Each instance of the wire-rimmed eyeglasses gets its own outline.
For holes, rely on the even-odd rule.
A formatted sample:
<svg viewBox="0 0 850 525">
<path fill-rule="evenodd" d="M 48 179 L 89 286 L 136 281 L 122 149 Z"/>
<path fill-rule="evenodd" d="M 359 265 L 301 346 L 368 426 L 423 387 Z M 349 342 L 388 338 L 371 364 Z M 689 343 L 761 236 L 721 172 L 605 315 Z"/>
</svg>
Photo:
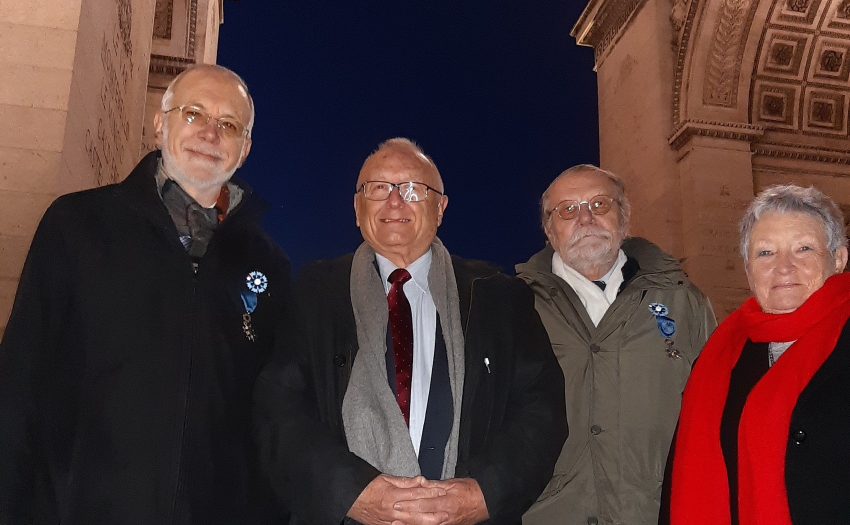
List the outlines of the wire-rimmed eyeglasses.
<svg viewBox="0 0 850 525">
<path fill-rule="evenodd" d="M 247 128 L 235 118 L 231 117 L 222 117 L 216 118 L 212 117 L 208 111 L 196 105 L 185 105 L 165 110 L 164 115 L 176 110 L 179 111 L 182 119 L 188 124 L 193 126 L 202 127 L 206 126 L 211 119 L 215 120 L 217 128 L 223 137 L 230 139 L 237 139 L 247 134 Z"/>
<path fill-rule="evenodd" d="M 376 201 L 380 201 L 387 200 L 390 196 L 393 189 L 397 189 L 400 197 L 406 202 L 420 202 L 427 199 L 429 192 L 433 192 L 443 196 L 443 193 L 421 182 L 412 182 L 392 183 L 385 181 L 367 181 L 357 188 L 357 192 L 363 192 L 364 197 L 369 200 Z"/>
<path fill-rule="evenodd" d="M 594 215 L 606 215 L 612 208 L 614 203 L 620 204 L 618 201 L 606 195 L 598 195 L 584 201 L 566 200 L 562 201 L 555 207 L 549 211 L 549 215 L 556 212 L 559 217 L 564 220 L 573 220 L 579 213 L 582 205 L 587 205 L 588 210 Z"/>
</svg>

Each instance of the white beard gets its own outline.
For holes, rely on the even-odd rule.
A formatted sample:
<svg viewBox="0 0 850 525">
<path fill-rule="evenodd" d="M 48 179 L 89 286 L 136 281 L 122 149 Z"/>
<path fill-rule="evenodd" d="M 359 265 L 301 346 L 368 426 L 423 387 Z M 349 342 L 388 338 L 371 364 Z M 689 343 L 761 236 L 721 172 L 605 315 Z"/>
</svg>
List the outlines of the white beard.
<svg viewBox="0 0 850 525">
<path fill-rule="evenodd" d="M 192 188 L 199 192 L 203 192 L 213 188 L 219 188 L 225 184 L 232 176 L 238 167 L 238 164 L 228 171 L 223 171 L 213 164 L 209 166 L 207 178 L 200 179 L 190 176 L 185 170 L 181 168 L 181 161 L 174 156 L 168 147 L 168 126 L 165 124 L 162 131 L 163 135 L 163 145 L 161 151 L 164 171 L 170 178 L 176 182 L 187 191 Z"/>
<path fill-rule="evenodd" d="M 601 266 L 609 267 L 617 257 L 621 240 L 618 235 L 616 239 L 610 232 L 599 226 L 585 226 L 576 230 L 573 235 L 558 247 L 558 252 L 564 263 L 580 273 L 585 274 L 590 270 Z M 585 238 L 591 234 L 592 238 Z"/>
</svg>

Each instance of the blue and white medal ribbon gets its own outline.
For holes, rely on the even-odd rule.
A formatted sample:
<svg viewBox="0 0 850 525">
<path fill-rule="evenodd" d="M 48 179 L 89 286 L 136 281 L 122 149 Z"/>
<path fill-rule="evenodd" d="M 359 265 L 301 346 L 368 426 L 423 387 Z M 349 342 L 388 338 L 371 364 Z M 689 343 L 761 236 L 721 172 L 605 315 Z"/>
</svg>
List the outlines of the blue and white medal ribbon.
<svg viewBox="0 0 850 525">
<path fill-rule="evenodd" d="M 252 271 L 247 275 L 246 280 L 247 290 L 242 290 L 241 297 L 245 309 L 242 326 L 244 334 L 249 341 L 254 342 L 256 338 L 252 325 L 251 313 L 255 310 L 258 302 L 258 294 L 263 293 L 268 288 L 268 279 L 262 272 L 256 271 Z"/>
<path fill-rule="evenodd" d="M 657 326 L 659 331 L 664 338 L 666 347 L 665 349 L 667 354 L 671 359 L 676 360 L 681 359 L 681 354 L 679 350 L 674 347 L 674 342 L 671 338 L 675 333 L 675 321 L 668 317 L 669 311 L 668 307 L 658 302 L 654 302 L 649 305 L 649 310 L 656 319 Z"/>
</svg>

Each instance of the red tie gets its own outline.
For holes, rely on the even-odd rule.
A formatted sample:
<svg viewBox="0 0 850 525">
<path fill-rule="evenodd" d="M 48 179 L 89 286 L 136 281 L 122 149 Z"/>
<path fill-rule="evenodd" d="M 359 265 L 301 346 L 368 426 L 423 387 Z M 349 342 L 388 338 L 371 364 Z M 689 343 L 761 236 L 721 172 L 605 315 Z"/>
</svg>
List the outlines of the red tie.
<svg viewBox="0 0 850 525">
<path fill-rule="evenodd" d="M 388 280 L 392 285 L 387 297 L 389 310 L 389 319 L 391 327 L 396 371 L 397 401 L 404 417 L 406 424 L 409 424 L 410 397 L 411 389 L 413 350 L 413 337 L 411 308 L 403 290 L 403 284 L 412 278 L 406 269 L 399 268 L 391 273 Z"/>
</svg>

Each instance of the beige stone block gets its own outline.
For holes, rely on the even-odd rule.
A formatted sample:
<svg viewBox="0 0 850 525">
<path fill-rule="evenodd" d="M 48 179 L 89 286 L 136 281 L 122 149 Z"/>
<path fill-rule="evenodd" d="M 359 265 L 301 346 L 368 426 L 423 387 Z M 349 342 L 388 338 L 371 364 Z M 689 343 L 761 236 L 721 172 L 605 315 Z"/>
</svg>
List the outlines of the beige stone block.
<svg viewBox="0 0 850 525">
<path fill-rule="evenodd" d="M 58 195 L 65 194 L 92 188 L 103 185 L 97 177 L 99 176 L 95 169 L 91 167 L 88 157 L 84 157 L 87 153 L 75 147 L 69 147 L 63 154 L 63 161 L 60 167 L 57 184 Z"/>
<path fill-rule="evenodd" d="M 0 234 L 0 280 L 7 279 L 18 279 L 22 270 L 31 242 L 31 238 L 22 236 L 4 235 Z"/>
<path fill-rule="evenodd" d="M 0 84 L 0 104 L 17 105 L 21 106 L 63 110 L 67 109 L 72 71 L 54 68 L 48 68 L 18 64 L 0 63 L 0 76 L 3 80 Z"/>
<path fill-rule="evenodd" d="M 56 194 L 56 181 L 60 159 L 60 152 L 4 147 L 0 146 L 0 190 L 23 192 Z"/>
<path fill-rule="evenodd" d="M 5 123 L 0 128 L 0 146 L 15 148 L 30 149 L 50 151 L 61 151 L 63 146 L 63 140 L 66 117 L 66 111 L 6 105 L 0 105 L 0 122 Z"/>
<path fill-rule="evenodd" d="M 76 30 L 79 19 L 82 0 L 0 0 L 0 21 L 19 24 L 70 30 Z"/>
<path fill-rule="evenodd" d="M 63 69 L 72 70 L 78 32 L 71 30 L 46 28 L 37 26 L 5 23 L 0 23 L 0 62 L 32 65 L 42 67 Z"/>
<path fill-rule="evenodd" d="M 31 238 L 35 231 L 40 220 L 50 203 L 54 200 L 55 196 L 36 193 L 25 193 L 5 191 L 0 191 L 0 231 L 0 235 L 27 237 Z"/>
</svg>

